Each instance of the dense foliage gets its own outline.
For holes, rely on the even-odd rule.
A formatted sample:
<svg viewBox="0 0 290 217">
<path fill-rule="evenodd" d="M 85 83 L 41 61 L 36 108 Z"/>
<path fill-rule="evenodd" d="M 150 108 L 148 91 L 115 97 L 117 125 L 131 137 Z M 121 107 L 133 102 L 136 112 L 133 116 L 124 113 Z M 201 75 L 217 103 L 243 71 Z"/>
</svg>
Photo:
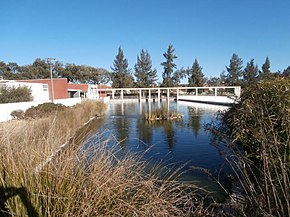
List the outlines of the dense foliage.
<svg viewBox="0 0 290 217">
<path fill-rule="evenodd" d="M 196 58 L 192 66 L 188 71 L 189 78 L 188 79 L 189 86 L 193 86 L 200 87 L 204 85 L 205 81 L 204 76 L 202 72 L 202 68 L 199 64 L 197 60 Z"/>
<path fill-rule="evenodd" d="M 243 83 L 246 85 L 250 85 L 256 83 L 258 74 L 258 66 L 254 64 L 254 59 L 251 59 L 250 62 L 248 62 L 244 70 L 243 71 Z"/>
<path fill-rule="evenodd" d="M 156 69 L 152 69 L 152 63 L 151 58 L 148 52 L 149 51 L 145 51 L 142 49 L 140 53 L 141 54 L 137 56 L 137 62 L 135 65 L 134 70 L 135 68 L 135 72 L 134 74 L 136 78 L 136 86 L 139 87 L 148 87 L 153 86 L 156 84 L 157 78 L 157 73 Z"/>
<path fill-rule="evenodd" d="M 226 144 L 229 149 L 229 160 L 243 188 L 247 202 L 245 207 L 245 211 L 248 215 L 261 216 L 267 215 L 276 216 L 290 216 L 290 79 L 286 77 L 276 77 L 276 78 L 263 81 L 257 84 L 248 87 L 243 90 L 240 103 L 232 107 L 229 111 L 222 115 L 222 125 L 214 130 L 221 138 L 228 138 Z"/>
<path fill-rule="evenodd" d="M 241 58 L 236 54 L 234 53 L 231 57 L 229 66 L 226 67 L 228 74 L 226 78 L 226 83 L 230 85 L 239 85 L 241 84 L 242 72 L 242 67 L 243 62 Z"/>
<path fill-rule="evenodd" d="M 176 63 L 175 65 L 174 60 L 175 59 L 178 57 L 174 54 L 175 48 L 174 50 L 173 45 L 170 44 L 167 50 L 163 55 L 165 59 L 165 61 L 161 63 L 161 67 L 162 65 L 164 70 L 162 76 L 163 79 L 162 86 L 166 87 L 170 87 L 173 86 L 172 76 L 173 72 L 176 67 Z"/>
<path fill-rule="evenodd" d="M 110 72 L 106 69 L 83 65 L 77 65 L 73 63 L 64 64 L 59 61 L 53 61 L 50 65 L 46 59 L 37 58 L 32 64 L 21 66 L 14 62 L 6 63 L 0 60 L 0 79 L 10 80 L 33 79 L 45 79 L 50 78 L 50 69 L 54 78 L 67 78 L 69 82 L 75 83 L 98 84 L 104 84 L 111 83 L 112 87 L 120 88 L 125 87 L 147 87 L 157 85 L 165 87 L 179 86 L 187 77 L 188 83 L 181 86 L 189 85 L 190 86 L 208 86 L 239 85 L 243 87 L 277 76 L 290 76 L 290 66 L 283 70 L 274 72 L 270 68 L 270 58 L 266 57 L 265 63 L 259 69 L 252 59 L 243 67 L 243 60 L 235 53 L 231 56 L 230 63 L 219 76 L 206 78 L 202 72 L 202 68 L 199 64 L 196 59 L 191 67 L 186 66 L 182 66 L 177 69 L 175 50 L 171 43 L 167 50 L 163 55 L 165 61 L 161 63 L 163 70 L 161 83 L 156 84 L 158 75 L 157 70 L 152 67 L 152 60 L 147 50 L 142 49 L 139 55 L 137 55 L 137 60 L 134 66 L 134 75 L 132 73 L 127 60 L 124 55 L 122 48 L 119 47 L 117 56 L 113 61 L 113 65 Z"/>
<path fill-rule="evenodd" d="M 67 78 L 71 82 L 78 83 L 103 84 L 109 82 L 109 72 L 102 68 L 97 68 L 89 66 L 82 65 L 68 64 L 63 65 L 61 62 L 57 61 L 51 65 L 52 73 L 52 77 L 58 77 Z M 44 59 L 37 58 L 32 64 L 23 66 L 19 66 L 17 63 L 11 62 L 7 64 L 1 61 L 0 62 L 0 76 L 7 80 L 37 79 L 45 79 L 50 78 L 50 67 L 48 62 Z"/>
<path fill-rule="evenodd" d="M 33 98 L 31 94 L 31 90 L 27 87 L 26 86 L 20 87 L 11 87 L 4 86 L 0 87 L 0 103 L 10 103 L 23 102 L 32 101 L 33 99 Z"/>
<path fill-rule="evenodd" d="M 64 110 L 67 107 L 61 104 L 48 103 L 44 103 L 36 106 L 33 106 L 26 110 L 24 115 L 25 119 L 35 119 L 47 117 L 51 115 L 56 113 L 56 112 Z"/>
<path fill-rule="evenodd" d="M 111 75 L 112 85 L 114 88 L 129 87 L 133 87 L 134 83 L 134 79 L 132 75 L 131 74 L 130 70 L 128 67 L 128 62 L 124 55 L 123 51 L 121 47 L 119 47 L 118 52 L 113 63 L 113 67 L 111 67 L 112 72 Z"/>
</svg>

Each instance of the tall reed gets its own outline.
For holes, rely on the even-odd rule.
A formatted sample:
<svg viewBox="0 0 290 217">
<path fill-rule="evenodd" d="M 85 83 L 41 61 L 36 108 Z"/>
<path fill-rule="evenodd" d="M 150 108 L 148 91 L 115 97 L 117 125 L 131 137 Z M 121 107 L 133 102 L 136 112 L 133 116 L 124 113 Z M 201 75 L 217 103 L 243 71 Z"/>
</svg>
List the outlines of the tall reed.
<svg viewBox="0 0 290 217">
<path fill-rule="evenodd" d="M 203 216 L 206 212 L 195 197 L 190 186 L 176 181 L 169 176 L 166 180 L 161 180 L 155 170 L 149 173 L 144 171 L 147 163 L 136 156 L 130 155 L 120 158 L 116 157 L 118 149 L 109 149 L 106 141 L 102 141 L 88 149 L 84 151 L 81 141 L 87 137 L 88 126 L 79 130 L 83 123 L 93 116 L 104 111 L 104 106 L 95 102 L 86 102 L 73 108 L 57 113 L 53 116 L 37 120 L 24 120 L 7 122 L 0 125 L 0 154 L 1 158 L 0 175 L 1 216 L 8 216 L 143 216 Z M 35 168 L 57 149 L 59 145 L 69 141 L 69 146 L 58 157 L 53 159 L 50 163 L 44 165 L 37 172 Z M 72 136 L 82 137 L 78 139 L 68 139 Z"/>
<path fill-rule="evenodd" d="M 265 216 L 263 215 L 278 216 L 290 216 L 290 87 L 290 78 L 279 77 L 271 80 L 266 80 L 253 86 L 246 88 L 243 92 L 240 103 L 234 106 L 227 112 L 221 115 L 221 125 L 210 129 L 221 139 L 223 139 L 225 145 L 227 152 L 226 156 L 235 173 L 242 190 L 240 193 L 244 195 L 245 205 L 243 209 L 246 215 Z"/>
</svg>

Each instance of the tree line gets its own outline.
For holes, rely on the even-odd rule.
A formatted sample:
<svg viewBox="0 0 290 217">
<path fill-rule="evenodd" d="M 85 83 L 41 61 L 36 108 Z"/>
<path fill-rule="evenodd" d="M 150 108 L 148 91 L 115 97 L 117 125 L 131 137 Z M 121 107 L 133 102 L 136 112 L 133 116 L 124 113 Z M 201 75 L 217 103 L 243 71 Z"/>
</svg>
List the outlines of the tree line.
<svg viewBox="0 0 290 217">
<path fill-rule="evenodd" d="M 273 72 L 270 69 L 270 60 L 267 56 L 260 70 L 252 58 L 243 68 L 243 61 L 238 55 L 234 53 L 231 58 L 229 64 L 219 77 L 205 78 L 201 66 L 196 57 L 191 67 L 182 67 L 178 69 L 174 61 L 177 57 L 173 46 L 171 43 L 163 54 L 165 60 L 160 64 L 163 68 L 161 84 L 157 82 L 158 78 L 157 71 L 152 65 L 151 57 L 148 51 L 143 49 L 137 56 L 136 63 L 133 70 L 129 68 L 128 62 L 121 47 L 118 48 L 118 52 L 109 71 L 102 68 L 97 68 L 85 65 L 65 64 L 57 61 L 52 65 L 44 59 L 37 58 L 31 65 L 20 66 L 14 62 L 6 63 L 0 60 L 0 75 L 5 79 L 11 79 L 15 80 L 22 79 L 41 79 L 50 78 L 50 66 L 53 70 L 53 77 L 67 78 L 69 82 L 76 83 L 99 84 L 106 84 L 111 82 L 113 88 L 130 87 L 145 87 L 158 86 L 169 87 L 181 85 L 181 80 L 187 78 L 188 82 L 187 86 L 203 86 L 206 84 L 210 86 L 225 85 L 237 85 L 246 86 L 273 76 L 290 76 L 290 66 L 283 71 Z"/>
<path fill-rule="evenodd" d="M 101 84 L 108 83 L 110 79 L 109 73 L 106 69 L 93 67 L 84 65 L 78 65 L 69 63 L 65 65 L 59 61 L 56 61 L 52 64 L 45 59 L 38 58 L 31 64 L 23 66 L 19 66 L 17 63 L 13 62 L 6 63 L 0 60 L 0 76 L 7 80 L 40 79 L 45 79 L 50 78 L 50 70 L 52 70 L 52 76 L 55 78 L 67 78 L 69 82 L 76 83 Z"/>
</svg>

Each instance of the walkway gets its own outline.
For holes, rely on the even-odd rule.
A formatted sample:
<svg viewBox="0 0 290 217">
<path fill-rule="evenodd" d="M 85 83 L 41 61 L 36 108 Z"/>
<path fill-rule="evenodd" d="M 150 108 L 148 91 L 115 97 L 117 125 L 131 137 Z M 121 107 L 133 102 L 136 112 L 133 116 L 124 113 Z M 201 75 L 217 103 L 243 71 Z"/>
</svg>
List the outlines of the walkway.
<svg viewBox="0 0 290 217">
<path fill-rule="evenodd" d="M 158 101 L 169 100 L 173 99 L 177 100 L 190 101 L 218 104 L 230 104 L 235 102 L 235 99 L 239 98 L 241 93 L 241 86 L 222 86 L 214 87 L 162 87 L 140 88 L 121 88 L 107 89 L 107 94 L 111 100 L 121 100 Z"/>
</svg>

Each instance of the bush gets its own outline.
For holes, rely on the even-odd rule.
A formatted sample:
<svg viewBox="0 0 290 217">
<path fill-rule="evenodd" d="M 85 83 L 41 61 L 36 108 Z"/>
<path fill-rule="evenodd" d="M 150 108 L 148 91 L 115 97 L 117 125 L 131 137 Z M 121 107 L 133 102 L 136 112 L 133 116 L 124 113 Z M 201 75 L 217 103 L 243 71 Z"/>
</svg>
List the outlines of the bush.
<svg viewBox="0 0 290 217">
<path fill-rule="evenodd" d="M 47 117 L 53 114 L 58 111 L 62 111 L 67 108 L 67 107 L 61 104 L 48 103 L 45 103 L 34 106 L 36 107 L 32 106 L 31 108 L 27 109 L 24 116 L 25 116 L 25 119 L 31 119 L 42 118 Z"/>
<path fill-rule="evenodd" d="M 10 103 L 23 102 L 32 101 L 33 99 L 31 92 L 31 90 L 27 87 L 7 87 L 5 86 L 0 88 L 0 103 Z"/>
<path fill-rule="evenodd" d="M 24 119 L 25 115 L 24 111 L 20 109 L 16 110 L 11 112 L 12 119 Z"/>
<path fill-rule="evenodd" d="M 243 90 L 240 103 L 234 106 L 227 112 L 221 115 L 222 125 L 213 130 L 221 138 L 227 138 L 226 144 L 230 151 L 230 156 L 229 161 L 237 176 L 244 191 L 247 202 L 245 212 L 252 215 L 290 216 L 290 117 L 290 78 L 277 77 L 271 80 L 266 80 Z"/>
</svg>

